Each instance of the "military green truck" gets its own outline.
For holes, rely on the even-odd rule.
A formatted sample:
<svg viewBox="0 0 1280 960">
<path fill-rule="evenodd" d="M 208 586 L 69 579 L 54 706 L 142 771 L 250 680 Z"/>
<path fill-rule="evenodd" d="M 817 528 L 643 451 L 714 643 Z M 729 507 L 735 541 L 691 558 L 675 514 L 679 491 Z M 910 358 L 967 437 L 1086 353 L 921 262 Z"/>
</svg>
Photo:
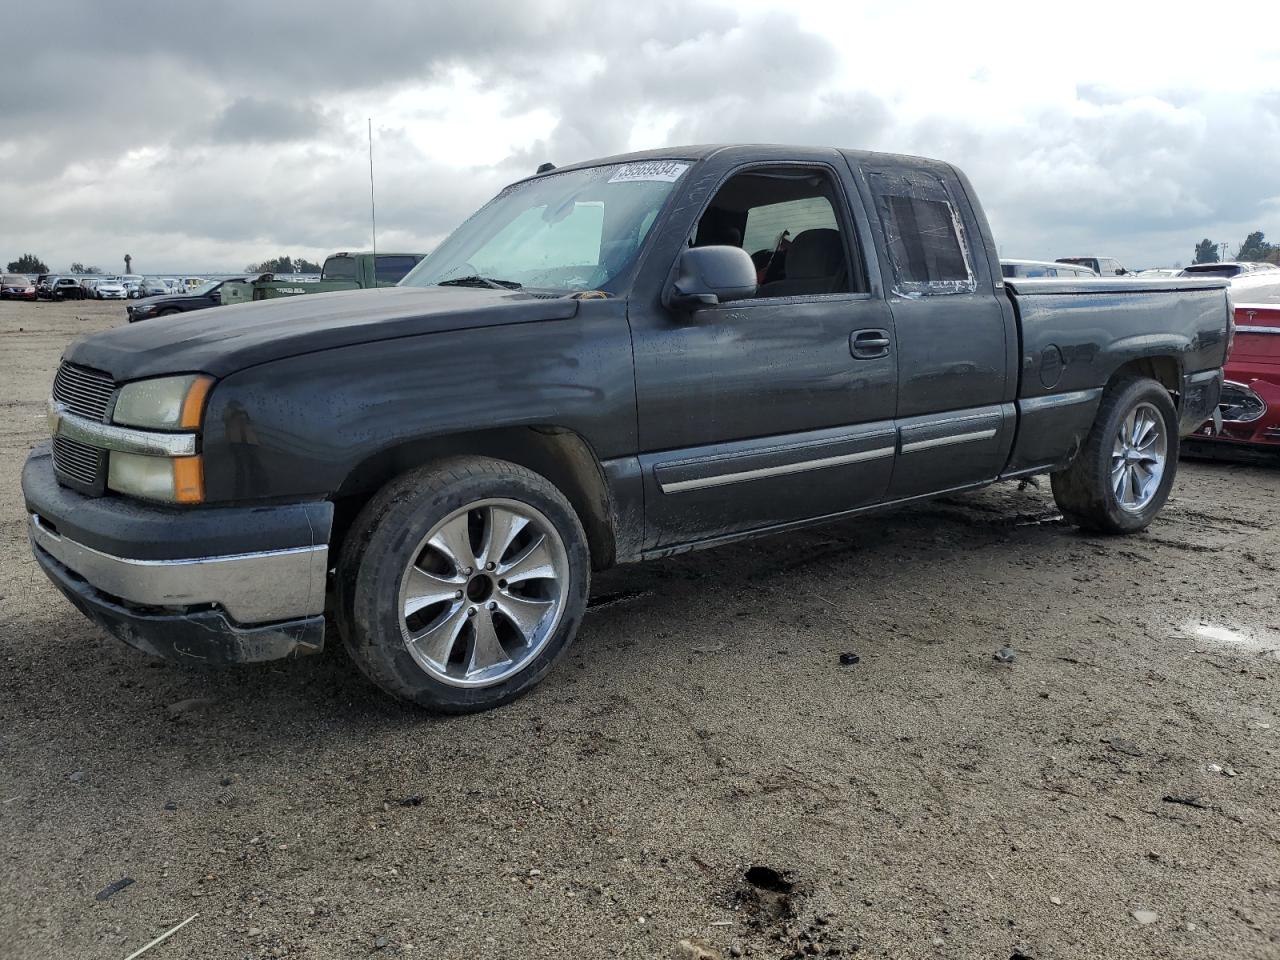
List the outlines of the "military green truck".
<svg viewBox="0 0 1280 960">
<path fill-rule="evenodd" d="M 281 277 L 266 272 L 255 279 L 228 281 L 223 284 L 220 291 L 223 305 L 317 293 L 390 286 L 397 284 L 426 255 L 421 253 L 394 253 L 338 252 L 325 259 L 319 280 Z"/>
</svg>

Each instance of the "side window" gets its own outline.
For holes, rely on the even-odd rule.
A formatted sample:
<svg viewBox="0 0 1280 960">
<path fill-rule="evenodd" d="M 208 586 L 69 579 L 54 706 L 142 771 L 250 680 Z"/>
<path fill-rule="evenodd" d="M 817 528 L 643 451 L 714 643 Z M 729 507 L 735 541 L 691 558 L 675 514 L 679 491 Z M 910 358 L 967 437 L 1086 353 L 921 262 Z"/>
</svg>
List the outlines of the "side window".
<svg viewBox="0 0 1280 960">
<path fill-rule="evenodd" d="M 416 264 L 420 258 L 415 256 L 400 256 L 396 255 L 386 256 L 381 255 L 376 257 L 375 268 L 375 278 L 378 283 L 398 283 Z"/>
<path fill-rule="evenodd" d="M 913 172 L 909 175 L 874 173 L 868 175 L 895 276 L 895 291 L 906 296 L 964 294 L 976 291 L 976 282 L 971 266 L 965 232 L 955 205 L 942 181 L 924 173 Z"/>
<path fill-rule="evenodd" d="M 848 234 L 837 211 L 845 201 L 831 176 L 820 169 L 767 167 L 750 170 L 732 176 L 716 193 L 694 231 L 693 246 L 732 245 L 746 250 L 756 267 L 759 297 L 816 296 L 867 291 L 856 243 Z"/>
</svg>

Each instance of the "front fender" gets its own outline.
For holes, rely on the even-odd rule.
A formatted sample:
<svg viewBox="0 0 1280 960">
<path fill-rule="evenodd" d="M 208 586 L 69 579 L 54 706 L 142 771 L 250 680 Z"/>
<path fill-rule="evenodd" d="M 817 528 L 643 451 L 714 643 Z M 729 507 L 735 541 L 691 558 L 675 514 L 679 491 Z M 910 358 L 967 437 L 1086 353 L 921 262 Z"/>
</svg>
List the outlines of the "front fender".
<svg viewBox="0 0 1280 960">
<path fill-rule="evenodd" d="M 258 365 L 226 377 L 213 390 L 206 413 L 202 444 L 208 502 L 233 502 L 334 496 L 355 466 L 396 445 L 473 430 L 556 424 L 580 434 L 603 461 L 636 451 L 635 388 L 624 302 L 617 300 L 584 301 L 573 318 L 429 334 L 318 351 Z"/>
</svg>

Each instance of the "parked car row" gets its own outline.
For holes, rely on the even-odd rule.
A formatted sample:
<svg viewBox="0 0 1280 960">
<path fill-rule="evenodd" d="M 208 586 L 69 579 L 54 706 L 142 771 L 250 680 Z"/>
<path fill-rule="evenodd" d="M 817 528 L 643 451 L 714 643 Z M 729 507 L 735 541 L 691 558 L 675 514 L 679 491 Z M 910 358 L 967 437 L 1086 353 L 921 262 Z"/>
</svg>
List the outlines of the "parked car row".
<svg viewBox="0 0 1280 960">
<path fill-rule="evenodd" d="M 112 276 L 95 275 L 87 276 L 52 274 L 41 274 L 34 277 L 17 273 L 0 274 L 0 300 L 78 300 L 82 299 L 117 300 L 138 300 L 149 297 L 185 294 L 210 282 L 201 277 L 163 278 L 134 275 Z"/>
</svg>

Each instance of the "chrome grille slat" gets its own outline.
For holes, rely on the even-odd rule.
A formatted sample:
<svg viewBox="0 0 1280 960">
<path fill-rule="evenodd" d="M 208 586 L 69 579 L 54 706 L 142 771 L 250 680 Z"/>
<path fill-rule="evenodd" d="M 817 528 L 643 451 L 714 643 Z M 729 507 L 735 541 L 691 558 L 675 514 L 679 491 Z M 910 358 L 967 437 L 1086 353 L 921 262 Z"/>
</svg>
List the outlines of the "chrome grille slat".
<svg viewBox="0 0 1280 960">
<path fill-rule="evenodd" d="M 115 390 L 115 383 L 108 375 L 71 364 L 64 363 L 60 366 L 53 385 L 53 396 L 55 400 L 66 405 L 73 413 L 99 422 L 103 421 Z"/>
<path fill-rule="evenodd" d="M 52 392 L 53 399 L 67 408 L 71 413 L 98 422 L 105 422 L 116 387 L 111 377 L 104 373 L 64 362 L 56 374 Z M 53 441 L 53 459 L 56 472 L 68 479 L 89 487 L 96 487 L 100 484 L 105 456 L 105 451 L 78 441 L 56 436 Z"/>
<path fill-rule="evenodd" d="M 53 455 L 55 467 L 58 472 L 83 484 L 92 485 L 97 483 L 102 452 L 74 441 L 67 440 L 63 438 L 55 438 L 53 442 Z"/>
</svg>

